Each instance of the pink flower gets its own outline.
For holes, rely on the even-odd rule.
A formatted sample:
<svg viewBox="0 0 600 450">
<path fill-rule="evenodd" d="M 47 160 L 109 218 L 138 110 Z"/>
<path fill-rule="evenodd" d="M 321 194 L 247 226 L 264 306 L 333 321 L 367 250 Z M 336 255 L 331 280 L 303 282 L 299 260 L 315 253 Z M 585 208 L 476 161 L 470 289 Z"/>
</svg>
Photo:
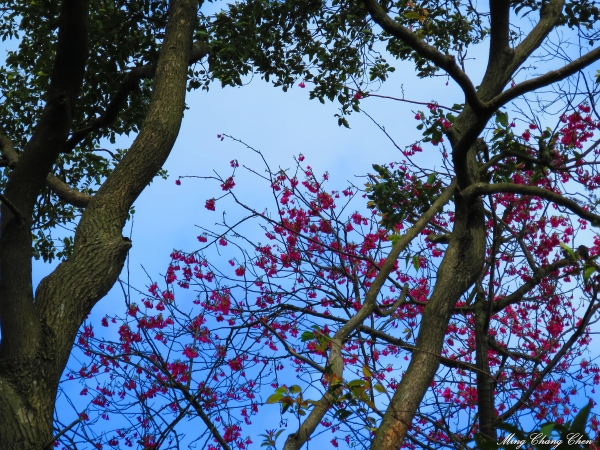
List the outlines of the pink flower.
<svg viewBox="0 0 600 450">
<path fill-rule="evenodd" d="M 590 106 L 588 105 L 579 105 L 578 108 L 581 111 L 585 113 L 589 113 L 591 110 Z"/>
<path fill-rule="evenodd" d="M 207 209 L 211 211 L 215 211 L 215 199 L 213 198 L 211 199 L 206 200 L 205 207 Z"/>
<path fill-rule="evenodd" d="M 224 238 L 220 238 L 218 242 L 219 242 L 219 245 L 223 246 L 227 246 L 227 242 Z"/>
<path fill-rule="evenodd" d="M 301 82 L 297 85 L 301 88 L 305 88 L 306 86 L 304 82 Z"/>
<path fill-rule="evenodd" d="M 239 167 L 239 164 L 237 160 L 235 159 L 230 161 L 230 164 L 232 168 L 236 168 Z"/>
<path fill-rule="evenodd" d="M 361 92 L 356 92 L 353 97 L 354 99 L 358 100 L 363 98 L 363 96 Z"/>
<path fill-rule="evenodd" d="M 222 190 L 224 191 L 228 191 L 232 189 L 235 185 L 235 182 L 233 181 L 233 177 L 228 177 L 221 185 Z"/>
<path fill-rule="evenodd" d="M 183 352 L 184 356 L 185 356 L 189 358 L 194 358 L 198 356 L 198 352 L 194 349 L 189 347 L 190 346 L 186 346 Z"/>
<path fill-rule="evenodd" d="M 203 243 L 206 242 L 207 242 L 207 238 L 204 236 L 197 236 L 198 241 Z"/>
<path fill-rule="evenodd" d="M 245 270 L 246 270 L 244 266 L 239 266 L 235 271 L 235 273 L 236 275 L 241 277 L 242 276 L 245 274 Z"/>
<path fill-rule="evenodd" d="M 180 184 L 181 186 L 181 182 L 178 178 L 175 182 L 175 184 L 179 186 Z"/>
<path fill-rule="evenodd" d="M 242 361 L 240 357 L 236 357 L 227 362 L 229 366 L 232 371 L 238 371 L 242 369 Z"/>
<path fill-rule="evenodd" d="M 421 115 L 418 113 L 413 117 L 417 120 L 421 120 Z"/>
</svg>

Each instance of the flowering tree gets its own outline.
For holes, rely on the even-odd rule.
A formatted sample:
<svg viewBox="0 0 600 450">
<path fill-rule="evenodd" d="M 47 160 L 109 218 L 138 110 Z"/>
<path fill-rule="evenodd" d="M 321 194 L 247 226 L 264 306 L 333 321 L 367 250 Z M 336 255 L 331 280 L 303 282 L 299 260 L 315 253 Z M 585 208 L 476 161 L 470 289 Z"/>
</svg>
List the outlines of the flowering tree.
<svg viewBox="0 0 600 450">
<path fill-rule="evenodd" d="M 0 448 L 42 448 L 81 439 L 97 445 L 179 445 L 177 424 L 196 415 L 206 425 L 209 445 L 245 447 L 241 426 L 266 404 L 277 403 L 294 418 L 295 432 L 286 436 L 284 449 L 300 449 L 321 426 L 348 430 L 347 439 L 378 450 L 396 449 L 403 445 L 462 445 L 476 433 L 493 441 L 500 423 L 529 414 L 535 420 L 572 413 L 571 397 L 562 391 L 594 384 L 597 368 L 581 354 L 597 309 L 595 241 L 581 232 L 600 223 L 594 192 L 598 183 L 596 146 L 589 142 L 597 125 L 594 88 L 584 70 L 600 58 L 596 47 L 599 8 L 587 0 L 496 0 L 483 7 L 469 2 L 294 2 L 248 1 L 229 5 L 225 11 L 205 17 L 191 1 L 64 2 L 4 2 L 0 26 L 3 39 L 24 35 L 0 72 L 2 95 L 2 202 L 0 312 Z M 264 220 L 270 245 L 241 239 L 231 275 L 196 253 L 176 252 L 164 286 L 155 286 L 141 303 L 130 298 L 129 316 L 119 322 L 116 343 L 98 342 L 85 318 L 117 279 L 132 243 L 120 234 L 135 199 L 160 170 L 175 141 L 185 106 L 185 88 L 205 87 L 213 77 L 225 84 L 242 84 L 242 76 L 256 71 L 285 90 L 297 81 L 314 86 L 311 96 L 341 101 L 340 125 L 370 94 L 369 83 L 384 81 L 393 69 L 380 52 L 383 44 L 391 57 L 413 61 L 420 77 L 444 73 L 457 87 L 460 103 L 448 109 L 435 104 L 417 114 L 426 144 L 440 145 L 443 170 L 408 160 L 377 167 L 367 195 L 381 217 L 343 215 L 341 201 L 358 193 L 351 187 L 337 199 L 306 166 L 297 176 L 271 172 L 267 177 L 279 205 L 275 218 L 249 208 L 252 217 Z M 52 416 L 60 378 L 81 324 L 79 344 L 93 360 L 75 371 L 85 381 L 108 369 L 108 381 L 83 389 L 103 415 L 132 413 L 130 430 L 121 428 L 113 435 L 89 425 L 87 411 L 67 424 Z M 525 94 L 564 81 L 553 100 L 562 113 L 558 125 L 548 124 L 546 100 L 530 103 L 532 114 L 509 114 L 507 106 Z M 491 54 L 480 83 L 466 73 L 468 49 L 485 41 Z M 97 155 L 99 141 L 139 130 L 133 146 L 106 159 Z M 65 259 L 33 292 L 31 257 Z M 195 306 L 177 303 L 171 285 L 177 281 L 202 291 Z M 77 229 L 59 252 L 48 233 L 58 223 L 72 223 Z M 242 234 L 230 223 L 226 232 L 205 237 L 230 246 Z M 296 367 L 302 381 L 279 380 L 288 366 Z M 528 64 L 551 60 L 556 65 L 539 75 Z M 263 444 L 274 447 L 280 431 L 268 430 Z M 188 67 L 208 54 L 209 67 L 195 71 Z M 407 159 L 422 150 L 418 143 L 403 150 Z M 516 132 L 511 119 L 525 119 L 527 129 Z M 234 178 L 221 180 L 225 192 L 233 194 Z M 563 48 L 575 48 L 576 59 L 562 53 Z M 264 383 L 276 385 L 265 399 Z M 212 198 L 205 206 L 215 210 L 219 203 Z"/>
<path fill-rule="evenodd" d="M 567 190 L 595 191 L 597 144 L 590 143 L 600 123 L 592 118 L 588 104 L 581 104 L 562 115 L 553 131 L 542 131 L 532 122 L 520 128 L 501 111 L 487 132 L 491 142 L 476 149 L 482 179 L 489 179 L 458 193 L 455 172 L 414 164 L 415 153 L 436 151 L 431 142 L 408 145 L 401 162 L 375 166 L 364 191 L 352 185 L 338 191 L 328 188 L 328 174 L 318 177 L 300 155 L 294 172 L 268 170 L 261 178 L 273 197 L 273 213 L 246 205 L 235 187 L 236 160 L 232 176 L 218 180 L 224 196 L 207 200 L 204 207 L 213 212 L 229 197 L 245 215 L 199 235 L 200 250 L 173 252 L 164 280 L 129 299 L 126 315 L 105 316 L 100 323 L 109 330 L 99 333 L 90 322 L 80 335 L 78 345 L 89 358 L 66 375 L 85 384 L 81 394 L 89 403 L 75 430 L 65 443 L 86 437 L 89 442 L 119 446 L 137 440 L 147 448 L 177 447 L 191 437 L 211 448 L 247 448 L 258 437 L 249 432 L 279 412 L 281 427 L 264 431 L 262 444 L 270 448 L 299 449 L 315 434 L 328 430 L 332 446 L 373 448 L 389 413 L 408 414 L 403 448 L 465 448 L 474 437 L 495 439 L 498 427 L 506 423 L 534 426 L 551 420 L 562 425 L 585 403 L 580 394 L 592 397 L 600 380 L 596 353 L 589 353 L 590 326 L 598 321 L 600 237 L 585 231 L 600 218 L 566 195 Z M 452 304 L 428 317 L 445 270 L 457 271 L 465 260 L 447 268 L 457 220 L 457 199 L 482 194 L 484 260 L 475 281 Z M 432 128 L 452 129 L 453 115 L 432 104 L 415 116 L 428 141 Z M 424 384 L 413 411 L 395 403 L 406 382 L 414 389 Z M 109 431 L 97 422 L 125 411 L 132 425 Z M 429 380 L 411 369 L 421 356 L 436 360 Z M 551 159 L 542 161 L 536 152 L 546 144 Z M 443 147 L 434 143 L 446 168 L 450 165 Z M 191 430 L 188 421 L 201 421 L 204 431 Z M 578 448 L 589 448 L 592 441 L 582 437 Z M 248 222 L 257 223 L 260 233 L 247 227 Z M 594 416 L 590 424 L 597 433 L 599 423 Z M 209 251 L 219 247 L 222 261 Z M 286 430 L 285 443 L 276 440 Z"/>
</svg>

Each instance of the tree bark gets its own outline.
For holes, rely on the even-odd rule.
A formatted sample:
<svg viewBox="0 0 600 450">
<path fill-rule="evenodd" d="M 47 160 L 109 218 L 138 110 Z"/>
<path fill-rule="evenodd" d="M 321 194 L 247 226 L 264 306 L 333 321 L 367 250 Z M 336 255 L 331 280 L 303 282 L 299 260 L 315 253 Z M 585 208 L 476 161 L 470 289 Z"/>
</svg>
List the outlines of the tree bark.
<svg viewBox="0 0 600 450">
<path fill-rule="evenodd" d="M 87 57 L 87 14 L 88 2 L 80 0 L 64 0 L 61 10 L 56 58 L 44 112 L 8 181 L 5 194 L 25 220 L 19 222 L 6 206 L 2 207 L 2 234 L 0 238 L 1 279 L 0 292 L 0 324 L 2 331 L 0 346 L 0 449 L 41 449 L 53 441 L 52 419 L 59 380 L 67 362 L 77 331 L 92 308 L 112 287 L 121 271 L 131 242 L 121 234 L 131 205 L 163 165 L 172 148 L 179 131 L 185 105 L 186 81 L 197 8 L 197 0 L 177 0 L 171 2 L 169 21 L 158 61 L 148 115 L 134 143 L 88 205 L 76 230 L 73 255 L 41 282 L 34 297 L 31 276 L 31 216 L 35 202 L 57 157 L 64 148 L 71 125 L 72 110 L 80 90 Z"/>
<path fill-rule="evenodd" d="M 411 426 L 414 416 L 438 368 L 445 334 L 455 304 L 480 275 L 485 255 L 485 235 L 483 207 L 480 197 L 467 202 L 457 193 L 456 198 L 456 218 L 450 243 L 438 272 L 438 277 L 431 297 L 423 313 L 415 349 L 408 368 L 395 392 L 379 427 L 376 432 L 371 448 L 379 450 L 398 450 Z M 468 159 L 474 162 L 474 149 L 469 152 Z"/>
</svg>

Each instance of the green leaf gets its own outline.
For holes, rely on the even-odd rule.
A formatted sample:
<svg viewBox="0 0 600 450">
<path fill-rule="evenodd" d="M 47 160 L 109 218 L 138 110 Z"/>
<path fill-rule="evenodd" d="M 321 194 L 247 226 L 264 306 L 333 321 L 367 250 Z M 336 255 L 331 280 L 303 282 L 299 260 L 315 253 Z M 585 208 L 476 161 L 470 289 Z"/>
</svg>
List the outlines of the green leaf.
<svg viewBox="0 0 600 450">
<path fill-rule="evenodd" d="M 352 414 L 352 412 L 345 410 L 339 409 L 334 415 L 334 417 L 336 417 L 340 420 L 345 420 L 351 416 Z"/>
<path fill-rule="evenodd" d="M 401 237 L 400 235 L 396 233 L 391 233 L 387 238 L 390 242 L 391 240 L 392 245 L 396 245 L 398 241 L 399 241 Z"/>
<path fill-rule="evenodd" d="M 271 404 L 278 403 L 281 399 L 283 396 L 283 394 L 279 393 L 275 393 L 273 394 L 267 398 L 266 403 L 267 404 Z"/>
<path fill-rule="evenodd" d="M 507 431 L 510 433 L 514 433 L 518 440 L 523 440 L 527 441 L 527 437 L 525 433 L 519 428 L 512 424 L 508 423 L 503 423 L 499 425 L 498 424 L 498 428 L 502 430 Z"/>
<path fill-rule="evenodd" d="M 372 376 L 372 374 L 368 367 L 365 365 L 363 365 L 362 370 L 365 377 L 366 378 L 371 378 Z"/>
<path fill-rule="evenodd" d="M 427 180 L 427 184 L 431 186 L 433 185 L 436 179 L 436 172 L 434 172 L 429 175 Z"/>
<path fill-rule="evenodd" d="M 507 127 L 508 125 L 508 114 L 504 112 L 499 111 L 496 113 L 495 122 L 504 127 Z"/>
<path fill-rule="evenodd" d="M 547 437 L 549 437 L 552 432 L 555 428 L 556 427 L 556 423 L 551 422 L 546 424 L 540 428 L 540 432 Z"/>
<path fill-rule="evenodd" d="M 570 430 L 572 433 L 576 433 L 585 434 L 585 429 L 591 409 L 592 405 L 590 401 L 587 405 L 582 408 L 574 419 Z"/>
<path fill-rule="evenodd" d="M 419 263 L 419 259 L 418 255 L 413 255 L 412 259 L 413 267 L 414 267 L 416 271 L 418 271 L 420 266 Z"/>
<path fill-rule="evenodd" d="M 296 394 L 302 392 L 302 390 L 300 386 L 296 385 L 293 385 L 289 387 L 288 390 L 291 394 Z"/>
<path fill-rule="evenodd" d="M 494 441 L 490 441 L 485 439 L 480 433 L 476 433 L 474 439 L 476 443 L 476 448 L 479 450 L 490 450 L 497 449 L 498 447 L 498 443 Z"/>
<path fill-rule="evenodd" d="M 588 284 L 587 283 L 592 274 L 596 272 L 596 268 L 593 266 L 587 266 L 584 270 L 583 275 L 584 283 Z"/>
<path fill-rule="evenodd" d="M 366 383 L 365 381 L 360 379 L 355 379 L 357 380 L 353 380 L 347 383 L 347 387 L 350 389 L 355 389 L 363 387 L 367 384 Z"/>
<path fill-rule="evenodd" d="M 577 260 L 578 258 L 574 251 L 568 246 L 566 244 L 562 243 L 560 243 L 560 246 L 572 259 Z"/>
<path fill-rule="evenodd" d="M 404 13 L 404 15 L 406 18 L 419 20 L 422 16 L 418 12 L 414 11 L 408 11 Z"/>
<path fill-rule="evenodd" d="M 309 341 L 314 339 L 315 337 L 314 333 L 309 331 L 306 331 L 301 334 L 301 341 L 304 342 Z"/>
<path fill-rule="evenodd" d="M 377 392 L 382 393 L 386 393 L 387 391 L 385 387 L 382 384 L 378 383 L 373 386 L 373 387 Z"/>
</svg>

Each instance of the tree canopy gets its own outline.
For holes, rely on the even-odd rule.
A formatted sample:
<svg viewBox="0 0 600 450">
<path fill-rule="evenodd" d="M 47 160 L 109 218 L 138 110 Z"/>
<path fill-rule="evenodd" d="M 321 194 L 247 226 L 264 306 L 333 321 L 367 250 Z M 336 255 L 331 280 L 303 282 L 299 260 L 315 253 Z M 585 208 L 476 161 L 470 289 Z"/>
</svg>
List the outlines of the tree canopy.
<svg viewBox="0 0 600 450">
<path fill-rule="evenodd" d="M 346 427 L 356 445 L 379 450 L 434 446 L 467 447 L 469 439 L 494 442 L 499 428 L 524 416 L 558 421 L 574 411 L 569 392 L 598 384 L 598 368 L 581 353 L 590 340 L 589 325 L 597 320 L 599 242 L 582 231 L 600 224 L 597 208 L 596 89 L 590 67 L 600 56 L 595 46 L 600 10 L 592 1 L 492 1 L 484 5 L 467 1 L 245 1 L 227 5 L 215 13 L 213 5 L 192 1 L 67 1 L 2 2 L 1 38 L 17 44 L 0 70 L 0 125 L 2 226 L 0 240 L 0 448 L 45 448 L 63 441 L 74 428 L 53 429 L 53 413 L 58 386 L 75 340 L 95 362 L 77 371 L 81 380 L 93 379 L 103 366 L 126 398 L 129 390 L 142 410 L 160 393 L 173 417 L 156 427 L 154 406 L 140 412 L 139 445 L 149 449 L 168 441 L 176 447 L 176 424 L 190 415 L 201 419 L 215 445 L 244 447 L 240 426 L 264 404 L 281 403 L 282 411 L 296 415 L 296 431 L 285 436 L 285 450 L 302 448 L 319 427 Z M 285 90 L 293 84 L 310 85 L 312 98 L 339 101 L 338 123 L 343 126 L 394 69 L 394 60 L 411 60 L 418 77 L 444 76 L 461 92 L 461 103 L 447 107 L 427 98 L 414 116 L 424 139 L 401 147 L 402 161 L 375 165 L 365 194 L 375 215 L 337 213 L 345 199 L 360 198 L 358 187 L 334 193 L 298 158 L 298 175 L 269 170 L 265 178 L 279 207 L 274 218 L 239 200 L 251 217 L 262 220 L 270 245 L 241 241 L 232 276 L 211 265 L 201 252 L 175 251 L 164 287 L 153 284 L 141 310 L 131 298 L 128 317 L 120 319 L 119 342 L 98 342 L 85 318 L 117 280 L 132 242 L 121 233 L 137 197 L 161 170 L 175 142 L 184 113 L 186 89 L 209 88 L 211 81 L 240 86 L 253 73 Z M 275 391 L 261 401 L 267 380 L 287 363 L 304 375 L 304 385 L 272 381 Z M 193 280 L 201 294 L 190 309 L 180 309 L 173 296 L 173 282 L 188 288 Z M 33 257 L 63 262 L 33 290 L 31 275 Z M 468 72 L 470 52 L 490 49 L 481 78 Z M 123 445 L 131 436 L 102 433 L 84 440 L 93 445 Z M 198 237 L 222 245 L 240 237 L 232 223 L 227 230 Z M 129 132 L 137 135 L 130 148 L 116 151 L 99 147 Z M 437 149 L 443 170 L 411 159 L 415 154 Z M 76 232 L 56 243 L 51 232 L 59 224 L 71 224 Z M 91 402 L 102 410 L 117 391 L 107 386 Z M 233 177 L 219 180 L 226 195 L 235 196 Z M 229 326 L 228 337 L 208 329 L 223 321 Z M 274 447 L 278 431 L 266 433 L 264 445 Z M 388 361 L 396 355 L 407 358 L 406 367 Z M 215 209 L 219 201 L 208 198 L 206 208 Z M 76 423 L 86 429 L 83 414 Z"/>
</svg>

